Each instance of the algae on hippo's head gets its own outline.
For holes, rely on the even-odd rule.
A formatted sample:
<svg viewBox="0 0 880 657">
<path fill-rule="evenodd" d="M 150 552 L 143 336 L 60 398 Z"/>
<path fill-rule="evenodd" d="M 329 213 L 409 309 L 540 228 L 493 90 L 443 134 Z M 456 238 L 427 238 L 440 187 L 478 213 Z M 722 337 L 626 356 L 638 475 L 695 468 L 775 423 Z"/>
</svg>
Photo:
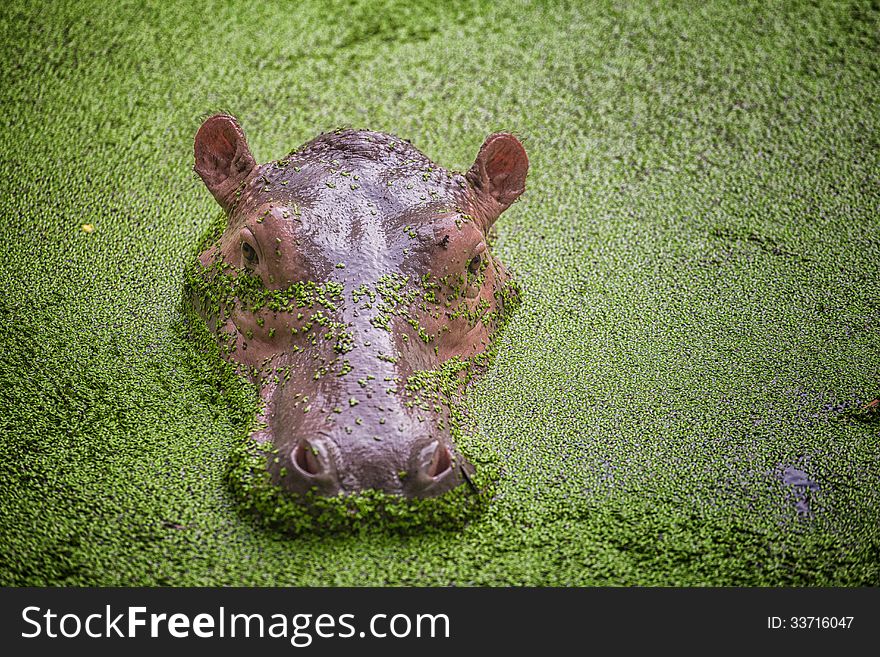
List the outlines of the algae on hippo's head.
<svg viewBox="0 0 880 657">
<path fill-rule="evenodd" d="M 223 357 L 259 388 L 261 406 L 251 438 L 233 471 L 237 487 L 264 518 L 281 514 L 280 490 L 295 494 L 310 509 L 308 517 L 333 526 L 326 516 L 335 504 L 344 511 L 339 517 L 350 518 L 366 508 L 384 509 L 380 515 L 401 519 L 418 506 L 451 518 L 471 506 L 491 467 L 467 458 L 458 401 L 467 382 L 489 363 L 494 337 L 519 299 L 508 270 L 489 251 L 489 237 L 494 221 L 523 192 L 528 162 L 523 148 L 513 136 L 501 133 L 488 137 L 467 175 L 452 173 L 437 166 L 409 144 L 387 134 L 346 130 L 322 135 L 283 159 L 260 167 L 254 162 L 240 127 L 231 116 L 208 118 L 196 137 L 196 169 L 224 211 L 186 274 L 190 300 L 216 337 Z M 443 502 L 406 505 L 404 501 L 443 496 Z"/>
</svg>

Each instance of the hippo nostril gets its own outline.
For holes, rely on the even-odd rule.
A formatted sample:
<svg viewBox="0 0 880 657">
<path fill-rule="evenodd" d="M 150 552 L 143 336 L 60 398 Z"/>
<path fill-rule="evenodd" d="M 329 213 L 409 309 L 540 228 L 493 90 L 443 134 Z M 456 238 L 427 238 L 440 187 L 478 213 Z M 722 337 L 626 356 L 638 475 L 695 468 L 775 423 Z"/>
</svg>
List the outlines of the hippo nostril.
<svg viewBox="0 0 880 657">
<path fill-rule="evenodd" d="M 313 476 L 320 474 L 325 470 L 321 462 L 319 450 L 311 443 L 307 440 L 301 440 L 294 449 L 293 458 L 293 464 L 304 473 Z"/>
<path fill-rule="evenodd" d="M 427 456 L 425 452 L 429 453 L 432 448 L 434 453 L 431 453 L 429 462 L 426 457 L 423 462 L 427 462 L 423 470 L 430 478 L 435 478 L 443 474 L 452 467 L 452 457 L 447 447 L 439 442 L 434 442 L 423 453 L 423 458 Z"/>
<path fill-rule="evenodd" d="M 337 458 L 333 441 L 316 435 L 311 435 L 307 438 L 299 438 L 288 454 L 288 459 L 278 459 L 278 477 L 283 486 L 292 492 L 302 494 L 314 491 L 321 495 L 333 496 L 339 492 L 340 484 L 337 466 L 339 462 Z"/>
<path fill-rule="evenodd" d="M 407 497 L 416 498 L 434 497 L 452 489 L 464 481 L 463 476 L 458 474 L 459 467 L 461 458 L 451 450 L 450 446 L 443 441 L 430 438 L 425 438 L 415 446 L 411 458 L 411 475 L 402 479 L 404 493 Z"/>
</svg>

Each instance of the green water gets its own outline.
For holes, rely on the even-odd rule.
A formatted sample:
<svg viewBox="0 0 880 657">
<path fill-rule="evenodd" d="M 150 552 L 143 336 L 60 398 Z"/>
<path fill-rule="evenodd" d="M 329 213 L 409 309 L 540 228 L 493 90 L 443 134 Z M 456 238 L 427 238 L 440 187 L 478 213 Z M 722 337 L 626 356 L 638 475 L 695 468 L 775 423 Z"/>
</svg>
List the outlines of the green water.
<svg viewBox="0 0 880 657">
<path fill-rule="evenodd" d="M 306 2 L 249 7 L 243 4 L 11 2 L 0 8 L 0 526 L 0 584 L 199 585 L 473 584 L 880 585 L 880 423 L 858 409 L 880 393 L 880 8 L 875 3 L 564 3 Z M 239 116 L 258 161 L 278 158 L 320 132 L 344 125 L 393 132 L 448 168 L 467 169 L 487 133 L 507 129 L 521 136 L 531 159 L 527 193 L 499 219 L 496 252 L 517 274 L 524 300 L 499 342 L 495 366 L 468 392 L 470 419 L 488 448 L 503 457 L 504 472 L 489 510 L 463 528 L 400 536 L 365 523 L 354 535 L 289 537 L 261 528 L 241 511 L 222 478 L 248 421 L 252 390 L 229 376 L 218 388 L 215 365 L 180 332 L 183 267 L 215 213 L 214 201 L 192 171 L 192 139 L 203 117 L 221 109 Z"/>
</svg>

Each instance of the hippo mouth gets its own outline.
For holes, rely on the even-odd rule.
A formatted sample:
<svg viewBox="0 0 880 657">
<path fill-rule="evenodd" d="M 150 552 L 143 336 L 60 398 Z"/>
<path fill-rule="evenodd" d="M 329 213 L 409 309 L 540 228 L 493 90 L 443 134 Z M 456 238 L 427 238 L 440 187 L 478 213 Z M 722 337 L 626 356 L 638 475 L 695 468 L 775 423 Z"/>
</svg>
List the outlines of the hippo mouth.
<svg viewBox="0 0 880 657">
<path fill-rule="evenodd" d="M 368 528 L 379 531 L 409 532 L 414 531 L 458 531 L 489 507 L 500 471 L 495 463 L 482 462 L 478 472 L 467 462 L 454 464 L 436 480 L 437 492 L 425 488 L 423 496 L 413 497 L 389 493 L 383 490 L 369 489 L 326 495 L 314 488 L 305 493 L 293 494 L 273 478 L 272 473 L 277 453 L 268 443 L 242 443 L 233 453 L 226 479 L 238 507 L 263 527 L 290 535 L 347 533 Z M 304 461 L 305 469 L 311 467 Z"/>
</svg>

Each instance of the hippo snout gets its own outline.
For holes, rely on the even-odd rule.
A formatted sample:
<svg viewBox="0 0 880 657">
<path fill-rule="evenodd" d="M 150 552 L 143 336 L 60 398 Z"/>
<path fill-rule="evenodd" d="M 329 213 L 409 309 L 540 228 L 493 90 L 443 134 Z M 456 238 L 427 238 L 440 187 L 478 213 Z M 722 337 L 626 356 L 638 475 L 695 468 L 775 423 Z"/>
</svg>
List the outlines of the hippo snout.
<svg viewBox="0 0 880 657">
<path fill-rule="evenodd" d="M 444 441 L 428 436 L 414 440 L 408 453 L 397 466 L 395 460 L 389 460 L 387 450 L 375 453 L 373 458 L 365 458 L 360 450 L 357 458 L 348 462 L 339 446 L 330 435 L 316 435 L 298 439 L 286 457 L 280 455 L 277 473 L 280 484 L 292 492 L 302 494 L 311 491 L 327 496 L 367 489 L 382 490 L 412 498 L 433 497 L 453 488 L 463 482 L 460 469 L 466 467 L 460 457 L 455 455 Z"/>
</svg>

